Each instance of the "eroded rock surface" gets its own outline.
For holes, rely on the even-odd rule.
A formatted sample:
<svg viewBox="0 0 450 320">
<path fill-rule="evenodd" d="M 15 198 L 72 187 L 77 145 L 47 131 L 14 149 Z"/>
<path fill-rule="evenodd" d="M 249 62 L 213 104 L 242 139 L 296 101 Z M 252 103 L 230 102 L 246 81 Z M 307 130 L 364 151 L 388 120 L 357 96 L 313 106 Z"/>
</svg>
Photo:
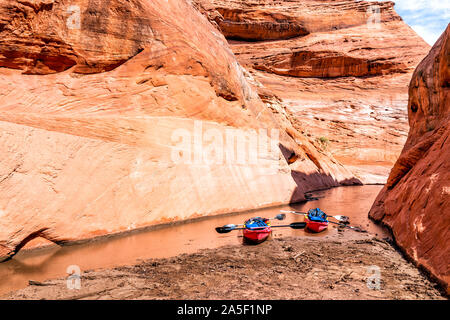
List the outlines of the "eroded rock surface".
<svg viewBox="0 0 450 320">
<path fill-rule="evenodd" d="M 229 40 L 232 49 L 241 63 L 247 68 L 262 87 L 278 97 L 300 132 L 316 141 L 319 148 L 331 153 L 365 183 L 385 183 L 390 169 L 400 153 L 408 132 L 406 106 L 408 99 L 408 85 L 414 69 L 431 48 L 395 12 L 393 2 L 373 2 L 349 0 L 323 1 L 314 0 L 300 1 L 283 0 L 279 1 L 194 0 L 197 6 L 223 33 Z M 275 37 L 270 34 L 272 30 L 281 29 L 287 22 L 292 29 L 285 28 Z M 266 32 L 262 31 L 264 25 Z"/>
<path fill-rule="evenodd" d="M 393 168 L 386 185 L 378 196 L 370 212 L 370 217 L 385 224 L 391 228 L 397 242 L 409 256 L 419 265 L 423 267 L 443 283 L 449 294 L 450 270 L 450 247 L 448 246 L 450 218 L 450 68 L 450 25 L 415 71 L 410 84 L 408 110 L 410 129 L 408 139 L 400 156 Z"/>
<path fill-rule="evenodd" d="M 0 179 L 0 256 L 8 258 L 37 236 L 57 243 L 88 238 L 178 220 L 303 200 L 305 191 L 360 182 L 336 160 L 318 148 L 293 127 L 282 105 L 275 101 L 269 105 L 263 103 L 254 87 L 256 83 L 236 60 L 225 39 L 209 21 L 184 0 L 125 1 L 75 0 L 0 0 Z M 233 146 L 224 153 L 232 159 L 219 157 L 230 129 L 250 142 L 247 147 Z M 259 138 L 269 149 L 261 148 Z"/>
</svg>

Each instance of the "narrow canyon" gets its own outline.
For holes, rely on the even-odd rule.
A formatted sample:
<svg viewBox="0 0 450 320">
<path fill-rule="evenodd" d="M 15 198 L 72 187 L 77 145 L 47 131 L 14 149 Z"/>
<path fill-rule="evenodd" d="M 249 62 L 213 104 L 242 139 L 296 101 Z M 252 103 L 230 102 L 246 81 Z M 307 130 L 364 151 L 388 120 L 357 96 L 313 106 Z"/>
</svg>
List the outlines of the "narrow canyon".
<svg viewBox="0 0 450 320">
<path fill-rule="evenodd" d="M 449 47 L 450 33 L 449 27 L 432 48 L 408 26 L 395 11 L 393 2 L 294 0 L 107 0 L 0 0 L 0 262 L 10 259 L 22 249 L 53 243 L 61 245 L 174 222 L 306 201 L 310 192 L 343 186 L 378 184 L 384 186 L 370 210 L 370 217 L 390 229 L 396 243 L 410 260 L 425 271 L 449 293 L 450 157 Z"/>
</svg>

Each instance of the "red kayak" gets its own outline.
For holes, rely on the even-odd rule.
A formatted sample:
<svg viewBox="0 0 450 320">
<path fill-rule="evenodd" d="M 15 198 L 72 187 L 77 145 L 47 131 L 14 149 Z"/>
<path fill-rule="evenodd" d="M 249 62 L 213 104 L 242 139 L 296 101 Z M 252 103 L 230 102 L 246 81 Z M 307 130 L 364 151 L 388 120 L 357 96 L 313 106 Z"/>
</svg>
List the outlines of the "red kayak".
<svg viewBox="0 0 450 320">
<path fill-rule="evenodd" d="M 258 244 L 266 240 L 270 235 L 272 231 L 267 219 L 263 219 L 258 217 L 259 218 L 253 218 L 246 221 L 244 225 L 243 234 L 244 241 L 248 243 L 254 244 Z"/>
<path fill-rule="evenodd" d="M 252 230 L 250 229 L 245 229 L 243 230 L 243 234 L 245 241 L 251 243 L 258 244 L 264 241 L 268 238 L 272 231 L 270 226 L 263 229 Z"/>
<path fill-rule="evenodd" d="M 307 223 L 306 228 L 308 228 L 310 231 L 318 233 L 323 231 L 323 230 L 327 229 L 328 225 L 328 221 L 312 221 L 307 217 L 309 216 L 305 215 L 305 222 Z"/>
</svg>

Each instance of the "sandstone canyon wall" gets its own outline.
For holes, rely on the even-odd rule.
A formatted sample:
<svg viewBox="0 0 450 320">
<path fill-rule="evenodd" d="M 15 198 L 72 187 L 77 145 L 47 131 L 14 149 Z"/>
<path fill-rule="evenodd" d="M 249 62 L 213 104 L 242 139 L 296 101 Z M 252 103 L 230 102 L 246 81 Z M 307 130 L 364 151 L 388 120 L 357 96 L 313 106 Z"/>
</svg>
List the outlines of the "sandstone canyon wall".
<svg viewBox="0 0 450 320">
<path fill-rule="evenodd" d="M 154 224 L 302 200 L 306 191 L 345 184 L 360 183 L 358 179 L 331 156 L 319 149 L 293 126 L 282 105 L 276 102 L 263 102 L 254 87 L 258 84 L 236 60 L 223 35 L 200 13 L 184 0 L 69 0 L 0 0 L 0 257 L 11 257 L 31 239 L 40 237 L 59 243 L 140 228 Z M 253 143 L 244 148 L 234 147 L 225 154 L 242 155 L 247 161 L 240 162 L 194 161 L 206 151 L 216 154 L 222 150 L 224 136 L 233 129 L 250 141 L 261 138 L 273 147 L 268 151 Z M 200 150 L 190 147 L 200 140 Z M 246 157 L 255 156 L 257 162 L 250 162 Z"/>
<path fill-rule="evenodd" d="M 408 110 L 410 130 L 407 141 L 399 158 L 392 169 L 387 183 L 377 198 L 370 212 L 370 217 L 390 227 L 398 244 L 409 257 L 439 280 L 447 289 L 449 295 L 450 271 L 450 247 L 448 242 L 450 238 L 450 94 L 450 25 L 415 71 L 410 84 Z"/>
<path fill-rule="evenodd" d="M 310 0 L 297 1 L 287 0 L 193 0 L 197 7 L 227 38 L 239 62 L 248 69 L 259 85 L 258 89 L 263 96 L 270 97 L 283 105 L 296 128 L 315 142 L 317 147 L 329 153 L 354 173 L 363 183 L 385 183 L 390 169 L 400 154 L 408 133 L 406 106 L 408 99 L 408 84 L 415 68 L 431 48 L 401 18 L 395 11 L 393 2 L 373 2 L 350 0 L 332 0 L 328 1 Z"/>
</svg>

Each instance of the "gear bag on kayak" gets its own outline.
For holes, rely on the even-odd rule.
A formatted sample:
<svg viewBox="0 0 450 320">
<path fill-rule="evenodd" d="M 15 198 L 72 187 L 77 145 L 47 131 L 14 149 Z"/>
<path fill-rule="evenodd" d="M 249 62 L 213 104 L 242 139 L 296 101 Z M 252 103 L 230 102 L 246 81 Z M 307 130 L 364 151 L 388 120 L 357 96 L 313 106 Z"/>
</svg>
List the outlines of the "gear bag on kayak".
<svg viewBox="0 0 450 320">
<path fill-rule="evenodd" d="M 260 217 L 256 217 L 250 219 L 245 222 L 245 227 L 250 229 L 252 228 L 256 228 L 267 227 L 268 225 L 266 221 L 264 220 L 267 220 Z"/>
<path fill-rule="evenodd" d="M 317 208 L 315 209 L 310 209 L 308 212 L 308 216 L 309 220 L 319 222 L 326 222 L 328 217 L 321 209 Z"/>
</svg>

